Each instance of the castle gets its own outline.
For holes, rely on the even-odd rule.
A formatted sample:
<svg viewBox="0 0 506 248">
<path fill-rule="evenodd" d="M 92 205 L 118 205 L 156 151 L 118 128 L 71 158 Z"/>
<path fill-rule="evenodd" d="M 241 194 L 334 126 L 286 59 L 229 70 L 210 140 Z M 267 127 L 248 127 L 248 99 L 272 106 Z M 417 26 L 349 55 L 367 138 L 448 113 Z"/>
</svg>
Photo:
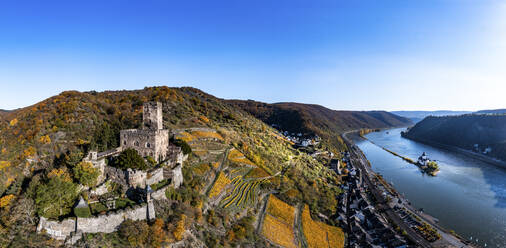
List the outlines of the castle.
<svg viewBox="0 0 506 248">
<path fill-rule="evenodd" d="M 145 157 L 149 156 L 155 159 L 159 163 L 167 159 L 169 147 L 169 130 L 163 129 L 162 106 L 161 102 L 146 102 L 143 107 L 143 118 L 142 129 L 129 129 L 120 131 L 120 144 L 122 149 L 131 148 L 135 149 L 140 155 Z"/>
<path fill-rule="evenodd" d="M 143 120 L 142 129 L 120 130 L 120 147 L 100 153 L 92 150 L 82 161 L 91 163 L 100 172 L 97 185 L 91 189 L 81 188 L 88 191 L 88 203 L 85 203 L 82 198 L 76 207 L 82 207 L 88 204 L 102 201 L 115 203 L 115 199 L 102 199 L 109 191 L 109 186 L 111 182 L 121 186 L 123 194 L 130 189 L 142 189 L 144 199 L 142 203 L 129 209 L 117 210 L 105 214 L 87 218 L 73 217 L 60 221 L 51 221 L 41 216 L 37 230 L 39 232 L 45 232 L 55 239 L 64 240 L 69 237 L 68 242 L 73 243 L 85 233 L 109 233 L 115 231 L 124 220 L 129 219 L 134 220 L 155 219 L 156 213 L 152 200 L 166 199 L 165 191 L 169 187 L 178 188 L 183 182 L 182 167 L 185 157 L 180 147 L 170 144 L 169 139 L 169 130 L 163 129 L 162 106 L 161 102 L 148 102 L 143 105 Z M 116 156 L 129 147 L 135 150 L 143 157 L 151 157 L 158 163 L 154 168 L 147 170 L 137 170 L 127 169 L 126 171 L 107 165 L 106 161 L 108 157 Z M 165 182 L 165 186 L 153 191 L 150 186 Z"/>
</svg>

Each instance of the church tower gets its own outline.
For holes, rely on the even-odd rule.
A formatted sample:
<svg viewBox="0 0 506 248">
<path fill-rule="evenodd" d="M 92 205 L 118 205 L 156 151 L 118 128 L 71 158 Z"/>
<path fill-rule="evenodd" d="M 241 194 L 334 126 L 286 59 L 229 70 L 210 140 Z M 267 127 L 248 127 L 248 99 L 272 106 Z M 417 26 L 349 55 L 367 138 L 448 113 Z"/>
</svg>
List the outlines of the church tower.
<svg viewBox="0 0 506 248">
<path fill-rule="evenodd" d="M 163 129 L 162 105 L 162 103 L 160 102 L 146 102 L 143 106 L 143 129 L 154 130 L 159 130 Z"/>
</svg>

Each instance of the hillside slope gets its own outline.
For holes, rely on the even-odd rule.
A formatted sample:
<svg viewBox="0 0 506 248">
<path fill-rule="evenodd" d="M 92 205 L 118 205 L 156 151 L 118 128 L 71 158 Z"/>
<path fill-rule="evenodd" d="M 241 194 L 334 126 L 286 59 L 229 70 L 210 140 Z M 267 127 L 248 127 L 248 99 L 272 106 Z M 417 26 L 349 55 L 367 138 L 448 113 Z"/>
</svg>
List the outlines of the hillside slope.
<svg viewBox="0 0 506 248">
<path fill-rule="evenodd" d="M 268 125 L 242 110 L 220 99 L 193 88 L 154 87 L 131 91 L 84 92 L 68 91 L 31 106 L 5 113 L 0 121 L 0 247 L 43 247 L 58 246 L 62 244 L 35 231 L 41 212 L 40 198 L 54 195 L 52 199 L 59 199 L 60 192 L 45 191 L 51 184 L 56 176 L 61 176 L 66 187 L 74 188 L 80 183 L 72 170 L 89 150 L 103 151 L 119 146 L 119 133 L 120 129 L 139 128 L 142 120 L 142 103 L 149 101 L 162 101 L 164 127 L 188 142 L 193 152 L 183 166 L 184 183 L 179 189 L 166 192 L 172 201 L 156 201 L 157 215 L 161 222 L 146 224 L 136 222 L 111 234 L 86 235 L 75 246 L 80 247 L 127 246 L 138 247 L 140 242 L 159 242 L 148 237 L 132 234 L 151 228 L 167 242 L 177 240 L 176 231 L 182 228 L 191 229 L 198 242 L 204 242 L 208 247 L 229 246 L 271 247 L 255 230 L 254 223 L 264 214 L 261 210 L 267 196 L 272 194 L 291 205 L 308 204 L 312 215 L 334 216 L 337 210 L 336 195 L 340 194 L 340 177 L 319 161 L 294 149 Z M 65 199 L 73 206 L 78 199 L 75 194 Z M 72 217 L 74 213 L 68 212 L 59 215 L 60 219 Z M 330 219 L 325 223 L 336 226 L 338 222 Z M 145 228 L 135 232 L 130 228 Z M 194 238 L 184 242 L 195 242 Z"/>
<path fill-rule="evenodd" d="M 468 114 L 472 112 L 468 111 L 457 111 L 443 110 L 439 110 L 437 111 L 394 111 L 390 112 L 392 113 L 399 116 L 405 117 L 411 120 L 416 123 L 424 119 L 425 117 L 430 116 L 450 116 Z"/>
<path fill-rule="evenodd" d="M 441 144 L 453 146 L 468 150 L 483 152 L 489 147 L 493 150 L 486 153 L 488 155 L 506 161 L 506 115 L 463 115 L 461 116 L 428 117 L 421 121 L 411 128 L 405 133 L 405 137 L 421 141 L 436 142 Z M 477 149 L 474 144 L 478 145 Z"/>
<path fill-rule="evenodd" d="M 269 104 L 255 101 L 229 100 L 231 104 L 237 106 L 270 125 L 275 124 L 281 127 L 280 129 L 296 133 L 316 134 L 320 136 L 332 146 L 339 148 L 344 147 L 338 135 L 345 131 L 364 128 L 384 128 L 410 125 L 411 121 L 405 118 L 383 111 L 338 111 L 329 109 L 319 105 L 294 103 L 281 103 Z"/>
</svg>

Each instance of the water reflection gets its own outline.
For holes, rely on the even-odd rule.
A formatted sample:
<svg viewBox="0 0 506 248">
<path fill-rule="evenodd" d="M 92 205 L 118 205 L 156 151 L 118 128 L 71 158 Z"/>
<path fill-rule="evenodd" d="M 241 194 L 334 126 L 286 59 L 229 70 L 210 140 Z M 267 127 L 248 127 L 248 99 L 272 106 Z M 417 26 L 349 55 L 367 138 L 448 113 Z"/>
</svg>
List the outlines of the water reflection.
<svg viewBox="0 0 506 248">
<path fill-rule="evenodd" d="M 430 158 L 437 160 L 440 166 L 440 173 L 434 178 L 421 173 L 417 167 L 395 157 L 369 142 L 363 140 L 357 141 L 357 145 L 362 149 L 372 165 L 374 170 L 380 173 L 389 181 L 393 182 L 396 188 L 408 198 L 416 207 L 423 208 L 428 213 L 439 219 L 441 224 L 449 229 L 453 229 L 465 237 L 477 237 L 482 245 L 487 241 L 488 247 L 506 247 L 506 169 L 501 168 L 452 152 L 435 148 L 399 137 L 401 129 L 389 130 L 388 134 L 384 131 L 366 135 L 370 140 L 393 151 L 408 157 L 415 159 L 423 152 L 427 152 Z"/>
</svg>

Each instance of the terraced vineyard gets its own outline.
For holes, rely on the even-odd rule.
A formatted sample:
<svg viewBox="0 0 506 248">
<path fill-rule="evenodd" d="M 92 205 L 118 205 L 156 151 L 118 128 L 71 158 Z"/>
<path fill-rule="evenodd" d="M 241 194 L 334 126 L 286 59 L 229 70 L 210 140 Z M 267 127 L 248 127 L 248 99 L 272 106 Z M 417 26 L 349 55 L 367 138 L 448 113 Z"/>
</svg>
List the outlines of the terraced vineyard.
<svg viewBox="0 0 506 248">
<path fill-rule="evenodd" d="M 237 176 L 230 181 L 234 186 L 233 192 L 221 201 L 220 205 L 225 208 L 230 208 L 234 207 L 238 208 L 242 208 L 253 205 L 257 201 L 256 197 L 258 193 L 258 187 L 265 179 L 259 180 L 246 180 L 241 176 Z"/>
<path fill-rule="evenodd" d="M 262 233 L 266 238 L 275 243 L 284 247 L 298 247 L 295 242 L 294 228 L 295 216 L 295 208 L 278 199 L 278 198 L 273 195 L 270 195 L 267 205 L 266 211 L 262 228 Z"/>
<path fill-rule="evenodd" d="M 328 225 L 324 223 L 312 220 L 309 208 L 306 204 L 304 210 L 302 214 L 302 222 L 303 232 L 307 242 L 309 248 L 328 247 L 333 247 L 340 248 L 344 247 L 344 234 L 341 228 L 336 227 Z"/>
<path fill-rule="evenodd" d="M 219 195 L 224 188 L 231 182 L 230 180 L 224 173 L 220 172 L 214 184 L 209 193 L 209 198 L 213 198 Z"/>
<path fill-rule="evenodd" d="M 223 137 L 219 134 L 213 130 L 194 130 L 189 132 L 185 131 L 181 132 L 176 135 L 176 139 L 177 138 L 181 139 L 188 143 L 194 142 L 194 141 L 202 139 L 213 139 L 223 141 Z"/>
<path fill-rule="evenodd" d="M 270 215 L 266 214 L 262 230 L 263 235 L 269 240 L 281 246 L 289 248 L 294 248 L 299 247 L 294 244 L 294 238 L 293 227 L 288 225 L 280 220 L 275 218 Z"/>
<path fill-rule="evenodd" d="M 228 157 L 229 161 L 233 162 L 234 163 L 242 164 L 251 166 L 255 166 L 255 165 L 252 161 L 245 157 L 243 153 L 234 148 L 229 153 Z"/>
</svg>

